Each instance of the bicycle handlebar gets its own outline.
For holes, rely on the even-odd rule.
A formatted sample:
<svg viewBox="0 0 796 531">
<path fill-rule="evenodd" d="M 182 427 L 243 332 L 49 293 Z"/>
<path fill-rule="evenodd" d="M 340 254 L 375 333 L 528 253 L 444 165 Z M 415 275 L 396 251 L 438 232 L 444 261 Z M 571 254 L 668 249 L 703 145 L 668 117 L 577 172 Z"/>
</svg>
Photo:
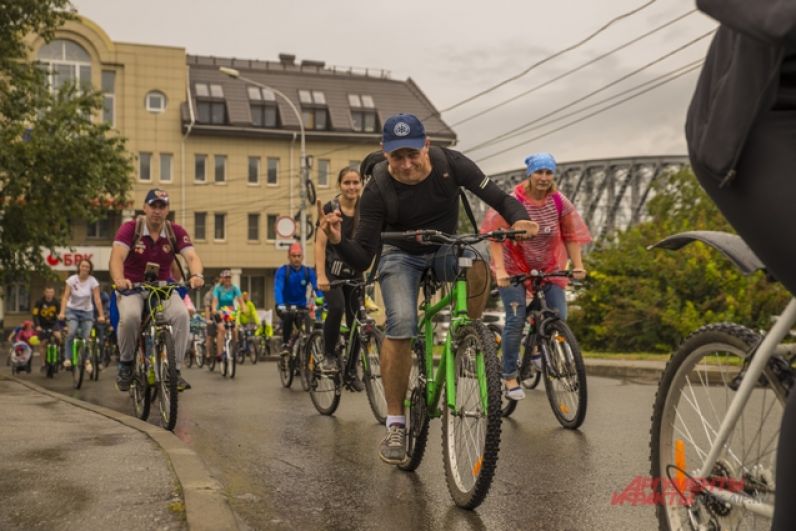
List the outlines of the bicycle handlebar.
<svg viewBox="0 0 796 531">
<path fill-rule="evenodd" d="M 189 285 L 184 282 L 164 281 L 159 281 L 149 282 L 145 281 L 143 282 L 136 282 L 132 283 L 132 288 L 127 290 L 119 290 L 114 284 L 113 289 L 123 295 L 127 295 L 146 290 L 151 290 L 161 288 L 174 287 L 172 288 L 188 287 Z"/>
<path fill-rule="evenodd" d="M 573 270 L 568 270 L 556 271 L 548 273 L 534 269 L 527 273 L 518 275 L 514 275 L 509 278 L 511 284 L 516 285 L 520 284 L 529 279 L 533 279 L 544 280 L 545 278 L 558 277 L 573 278 Z"/>
<path fill-rule="evenodd" d="M 437 230 L 424 229 L 398 232 L 381 232 L 381 240 L 414 240 L 420 243 L 432 243 L 455 244 L 464 245 L 477 243 L 481 241 L 489 239 L 497 241 L 503 241 L 506 239 L 515 239 L 520 235 L 525 234 L 525 230 L 497 230 L 479 234 L 448 234 Z"/>
</svg>

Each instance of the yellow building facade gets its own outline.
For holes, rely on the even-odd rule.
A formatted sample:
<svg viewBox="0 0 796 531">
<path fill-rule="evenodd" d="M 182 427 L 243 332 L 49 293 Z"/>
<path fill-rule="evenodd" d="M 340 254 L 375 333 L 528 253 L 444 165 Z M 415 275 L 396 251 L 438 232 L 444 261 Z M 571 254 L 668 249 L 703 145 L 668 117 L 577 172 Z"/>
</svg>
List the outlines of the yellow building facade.
<svg viewBox="0 0 796 531">
<path fill-rule="evenodd" d="M 189 55 L 184 48 L 114 42 L 98 25 L 85 18 L 65 23 L 49 44 L 35 34 L 28 37 L 32 60 L 42 63 L 54 88 L 67 81 L 102 91 L 104 108 L 101 114 L 126 141 L 135 172 L 131 175 L 133 208 L 96 223 L 74 225 L 72 249 L 63 249 L 49 262 L 63 279 L 72 271 L 75 254 L 92 256 L 99 281 L 109 283 L 107 260 L 114 233 L 122 221 L 134 216 L 149 188 L 158 187 L 168 191 L 174 221 L 186 227 L 206 268 L 206 279 L 229 267 L 242 290 L 248 290 L 259 309 L 273 307 L 273 276 L 276 268 L 287 262 L 284 237 L 277 234 L 276 223 L 282 216 L 297 220 L 301 202 L 299 119 L 274 88 L 289 99 L 299 111 L 305 127 L 306 150 L 311 167 L 307 172 L 319 199 L 325 202 L 337 193 L 336 181 L 339 170 L 357 164 L 369 153 L 378 149 L 382 122 L 396 112 L 411 112 L 423 118 L 439 114 L 412 80 L 393 80 L 382 71 L 329 67 L 319 61 L 296 61 L 292 55 L 280 54 L 277 61 L 248 60 Z M 3 310 L 6 328 L 28 317 L 46 282 L 41 280 L 7 287 Z M 456 135 L 437 117 L 424 121 L 434 143 L 452 144 Z M 222 67 L 234 68 L 257 84 L 228 77 L 218 70 Z M 312 238 L 309 234 L 304 264 L 313 265 Z M 311 233 L 316 208 L 306 203 Z"/>
</svg>

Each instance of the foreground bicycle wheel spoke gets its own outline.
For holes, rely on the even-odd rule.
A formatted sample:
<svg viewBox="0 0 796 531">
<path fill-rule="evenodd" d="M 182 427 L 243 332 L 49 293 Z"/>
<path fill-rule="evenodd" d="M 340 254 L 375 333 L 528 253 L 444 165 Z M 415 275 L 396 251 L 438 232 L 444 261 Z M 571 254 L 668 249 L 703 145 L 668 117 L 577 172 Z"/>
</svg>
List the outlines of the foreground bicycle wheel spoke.
<svg viewBox="0 0 796 531">
<path fill-rule="evenodd" d="M 577 429 L 584 422 L 587 409 L 587 391 L 585 365 L 577 341 L 568 326 L 563 321 L 555 321 L 549 325 L 549 339 L 546 343 L 546 347 L 549 358 L 543 361 L 543 370 L 545 374 L 545 388 L 552 411 L 561 425 L 569 429 Z"/>
<path fill-rule="evenodd" d="M 651 471 L 654 478 L 662 478 L 656 493 L 661 499 L 657 512 L 661 529 L 770 529 L 771 520 L 737 505 L 727 505 L 711 495 L 703 484 L 737 493 L 737 499 L 748 498 L 759 508 L 773 504 L 776 483 L 775 470 L 778 437 L 783 408 L 783 388 L 769 368 L 765 369 L 716 461 L 705 478 L 697 477 L 716 437 L 722 421 L 728 413 L 747 354 L 758 342 L 758 334 L 738 325 L 719 324 L 705 326 L 690 336 L 672 358 L 663 374 L 653 410 L 651 440 Z"/>
<path fill-rule="evenodd" d="M 465 508 L 475 508 L 481 503 L 488 492 L 496 469 L 501 429 L 501 402 L 500 379 L 495 347 L 494 335 L 481 322 L 475 322 L 462 327 L 457 331 L 454 356 L 456 384 L 455 389 L 446 389 L 445 394 L 456 392 L 456 410 L 452 411 L 443 400 L 443 450 L 448 488 L 456 504 Z M 482 388 L 486 389 L 486 401 L 482 396 Z M 483 371 L 478 371 L 479 363 L 483 363 Z"/>
</svg>

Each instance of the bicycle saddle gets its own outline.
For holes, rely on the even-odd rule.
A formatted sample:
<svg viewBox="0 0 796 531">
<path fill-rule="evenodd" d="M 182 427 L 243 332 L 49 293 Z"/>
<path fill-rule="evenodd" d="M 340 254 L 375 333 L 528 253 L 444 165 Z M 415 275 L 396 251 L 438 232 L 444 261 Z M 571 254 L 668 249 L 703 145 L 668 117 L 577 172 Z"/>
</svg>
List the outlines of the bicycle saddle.
<svg viewBox="0 0 796 531">
<path fill-rule="evenodd" d="M 758 270 L 766 270 L 765 266 L 746 243 L 738 235 L 717 231 L 689 231 L 670 236 L 652 245 L 648 246 L 647 250 L 658 248 L 673 250 L 677 250 L 694 241 L 700 241 L 707 244 L 720 251 L 746 275 L 753 273 Z"/>
</svg>

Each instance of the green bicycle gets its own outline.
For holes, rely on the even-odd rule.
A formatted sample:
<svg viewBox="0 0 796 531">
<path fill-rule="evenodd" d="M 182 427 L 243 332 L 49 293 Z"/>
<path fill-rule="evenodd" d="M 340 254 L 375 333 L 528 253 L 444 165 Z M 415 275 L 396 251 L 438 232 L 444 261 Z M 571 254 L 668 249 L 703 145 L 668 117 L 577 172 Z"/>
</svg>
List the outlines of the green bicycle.
<svg viewBox="0 0 796 531">
<path fill-rule="evenodd" d="M 517 236 L 525 231 L 500 230 L 482 234 L 452 235 L 433 230 L 419 230 L 382 234 L 382 240 L 411 240 L 427 243 L 446 244 L 452 247 L 460 270 L 451 289 L 433 304 L 431 299 L 438 289 L 449 285 L 437 280 L 430 269 L 424 273 L 421 282 L 423 293 L 423 315 L 418 324 L 421 334 L 413 344 L 413 365 L 405 406 L 406 412 L 407 456 L 399 468 L 408 471 L 415 470 L 420 465 L 426 446 L 430 418 L 442 417 L 443 455 L 448 489 L 456 505 L 469 509 L 477 508 L 487 495 L 496 469 L 501 431 L 501 381 L 493 333 L 479 320 L 471 320 L 467 314 L 468 291 L 465 272 L 473 265 L 473 259 L 464 252 L 480 241 L 489 239 L 500 241 Z M 434 316 L 447 307 L 451 309 L 451 326 L 435 373 L 434 368 Z"/>
<path fill-rule="evenodd" d="M 80 389 L 82 385 L 88 362 L 90 362 L 91 366 L 89 377 L 96 381 L 95 373 L 99 370 L 97 366 L 99 359 L 99 349 L 93 327 L 89 340 L 77 335 L 72 341 L 71 356 L 73 387 L 75 389 Z"/>
<path fill-rule="evenodd" d="M 164 316 L 164 303 L 170 299 L 173 291 L 183 285 L 164 281 L 134 283 L 132 290 L 122 291 L 122 296 L 138 292 L 145 292 L 146 296 L 139 335 L 136 348 L 133 375 L 130 391 L 136 417 L 143 420 L 148 420 L 152 400 L 159 395 L 159 407 L 162 427 L 170 431 L 176 426 L 178 405 L 178 383 L 176 361 L 176 351 L 170 325 Z"/>
<path fill-rule="evenodd" d="M 62 345 L 60 340 L 57 340 L 53 328 L 46 328 L 38 335 L 46 341 L 45 356 L 46 378 L 53 378 L 58 369 L 60 362 Z"/>
</svg>

